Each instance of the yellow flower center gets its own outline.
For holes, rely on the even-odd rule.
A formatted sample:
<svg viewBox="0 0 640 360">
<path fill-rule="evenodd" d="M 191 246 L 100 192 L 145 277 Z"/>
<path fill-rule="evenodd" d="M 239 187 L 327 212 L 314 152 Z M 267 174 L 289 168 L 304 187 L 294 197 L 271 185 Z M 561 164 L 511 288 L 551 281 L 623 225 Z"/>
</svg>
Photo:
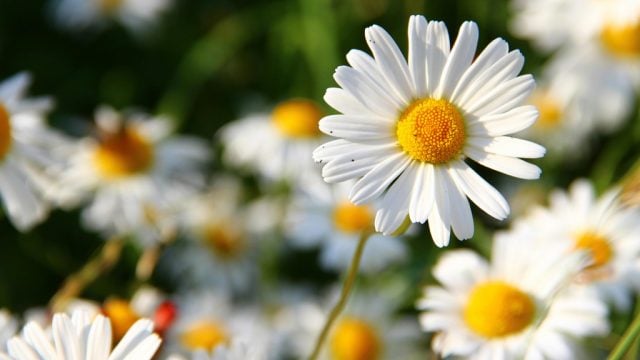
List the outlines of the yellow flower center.
<svg viewBox="0 0 640 360">
<path fill-rule="evenodd" d="M 297 99 L 286 101 L 276 106 L 272 113 L 272 120 L 279 131 L 284 135 L 291 138 L 307 138 L 316 137 L 321 134 L 318 125 L 319 121 L 323 114 L 316 104 L 307 100 Z"/>
<path fill-rule="evenodd" d="M 401 115 L 397 124 L 396 133 L 398 141 L 402 149 L 414 159 L 423 162 L 438 164 L 446 163 L 459 155 L 463 148 L 466 137 L 464 118 L 456 107 L 446 100 L 428 98 L 413 102 Z"/>
<path fill-rule="evenodd" d="M 640 19 L 633 23 L 622 25 L 609 25 L 605 26 L 600 35 L 602 43 L 607 50 L 614 55 L 623 58 L 631 58 L 640 56 Z"/>
<path fill-rule="evenodd" d="M 95 165 L 102 175 L 108 178 L 120 178 L 135 175 L 144 172 L 150 168 L 154 159 L 154 150 L 152 144 L 133 129 L 125 127 L 116 133 L 110 134 L 106 134 L 101 140 L 99 145 L 94 154 L 94 161 Z"/>
<path fill-rule="evenodd" d="M 205 228 L 203 236 L 205 243 L 216 254 L 225 258 L 231 258 L 241 253 L 245 246 L 245 242 L 243 236 L 236 230 L 227 226 L 216 224 L 217 225 L 212 225 Z"/>
<path fill-rule="evenodd" d="M 4 159 L 7 154 L 8 153 L 12 143 L 11 131 L 10 116 L 5 106 L 0 102 L 0 161 Z"/>
<path fill-rule="evenodd" d="M 339 230 L 346 233 L 359 233 L 367 228 L 372 226 L 374 216 L 371 210 L 368 206 L 363 206 L 355 205 L 347 201 L 345 201 L 336 206 L 333 213 L 333 219 L 335 227 Z"/>
<path fill-rule="evenodd" d="M 333 360 L 374 360 L 380 358 L 381 354 L 381 342 L 374 328 L 366 322 L 359 319 L 348 317 L 344 317 L 337 325 L 332 336 L 330 343 L 330 349 Z"/>
<path fill-rule="evenodd" d="M 123 0 L 99 0 L 98 4 L 100 9 L 103 13 L 105 13 L 109 14 L 114 12 L 122 6 Z"/>
<path fill-rule="evenodd" d="M 180 339 L 181 342 L 184 347 L 190 350 L 204 349 L 209 351 L 214 349 L 217 346 L 225 343 L 230 339 L 226 331 L 222 325 L 216 322 L 210 321 L 202 321 L 193 325 L 181 334 Z"/>
<path fill-rule="evenodd" d="M 535 124 L 539 129 L 548 130 L 556 127 L 561 123 L 563 116 L 563 111 L 557 100 L 551 97 L 548 93 L 540 91 L 535 93 L 532 97 L 530 101 L 532 105 L 536 106 L 539 112 L 539 116 Z"/>
<path fill-rule="evenodd" d="M 120 299 L 107 299 L 103 305 L 103 313 L 110 319 L 113 331 L 113 336 L 115 341 L 119 341 L 126 333 L 129 329 L 140 317 L 131 307 L 128 301 Z"/>
<path fill-rule="evenodd" d="M 607 264 L 613 255 L 613 251 L 608 240 L 604 237 L 592 231 L 586 231 L 581 233 L 576 237 L 575 248 L 582 250 L 587 250 L 591 256 L 593 261 L 590 268 L 597 268 Z"/>
<path fill-rule="evenodd" d="M 467 325 L 476 333 L 486 338 L 497 338 L 515 334 L 523 330 L 532 323 L 536 309 L 533 299 L 528 295 L 520 290 L 506 283 L 499 281 L 489 281 L 476 286 L 471 292 L 464 311 L 464 319 Z"/>
</svg>

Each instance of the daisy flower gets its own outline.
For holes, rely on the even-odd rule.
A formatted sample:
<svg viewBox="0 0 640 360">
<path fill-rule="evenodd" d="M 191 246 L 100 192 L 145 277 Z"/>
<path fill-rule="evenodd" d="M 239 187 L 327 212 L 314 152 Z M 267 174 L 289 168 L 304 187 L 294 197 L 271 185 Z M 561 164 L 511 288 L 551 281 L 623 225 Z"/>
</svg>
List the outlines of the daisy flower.
<svg viewBox="0 0 640 360">
<path fill-rule="evenodd" d="M 537 158 L 543 156 L 544 148 L 531 142 L 507 136 L 530 126 L 539 115 L 534 106 L 522 105 L 536 84 L 530 75 L 517 76 L 525 60 L 518 50 L 509 52 L 507 42 L 496 38 L 476 57 L 478 26 L 472 22 L 463 22 L 456 41 L 451 48 L 445 23 L 433 21 L 429 22 L 422 16 L 411 16 L 409 23 L 409 53 L 407 61 L 388 33 L 375 24 L 364 32 L 373 57 L 354 49 L 346 55 L 350 65 L 337 68 L 334 78 L 341 87 L 328 89 L 324 101 L 343 114 L 327 116 L 320 121 L 320 130 L 339 139 L 325 144 L 314 151 L 314 160 L 325 164 L 321 172 L 326 182 L 339 182 L 358 178 L 350 193 L 350 199 L 357 206 L 380 198 L 380 205 L 375 218 L 375 229 L 385 234 L 391 234 L 408 218 L 413 222 L 428 222 L 432 237 L 437 246 L 447 246 L 451 230 L 460 239 L 469 239 L 473 234 L 473 221 L 467 197 L 488 214 L 498 219 L 507 218 L 510 209 L 503 196 L 472 169 L 466 162 L 467 158 L 499 172 L 525 179 L 537 179 L 541 173 L 539 168 L 518 158 Z"/>
<path fill-rule="evenodd" d="M 304 99 L 293 99 L 282 102 L 275 107 L 270 114 L 255 114 L 231 123 L 222 128 L 220 132 L 221 141 L 225 147 L 223 158 L 226 163 L 255 170 L 263 177 L 271 181 L 286 180 L 292 180 L 296 182 L 316 172 L 318 168 L 308 159 L 313 150 L 321 143 L 322 135 L 318 128 L 318 122 L 322 116 L 321 110 L 314 102 Z"/>
<path fill-rule="evenodd" d="M 254 285 L 258 271 L 256 257 L 256 234 L 252 233 L 249 225 L 258 214 L 249 214 L 247 207 L 240 204 L 243 196 L 238 180 L 222 177 L 213 182 L 205 193 L 198 194 L 184 201 L 180 209 L 179 222 L 187 241 L 170 248 L 167 257 L 171 261 L 161 264 L 168 272 L 177 276 L 180 287 L 211 287 L 228 292 L 246 292 Z M 270 213 L 261 213 L 261 217 L 268 217 Z"/>
<path fill-rule="evenodd" d="M 259 349 L 268 349 L 274 332 L 266 325 L 266 321 L 259 310 L 249 305 L 245 306 L 234 306 L 226 295 L 207 292 L 198 293 L 183 293 L 176 303 L 178 314 L 176 321 L 165 336 L 165 353 L 174 355 L 189 356 L 195 352 L 214 353 L 219 346 L 228 346 L 235 341 L 244 341 Z"/>
<path fill-rule="evenodd" d="M 345 311 L 337 320 L 327 339 L 327 344 L 320 354 L 320 359 L 331 360 L 424 359 L 425 353 L 419 348 L 420 332 L 417 320 L 396 315 L 397 304 L 389 297 L 367 291 L 356 291 L 350 299 Z M 297 303 L 286 306 L 276 317 L 276 326 L 284 333 L 291 344 L 292 358 L 304 358 L 308 356 L 324 324 L 327 313 L 318 303 L 311 300 L 302 300 Z M 338 292 L 334 290 L 326 300 L 334 300 Z"/>
<path fill-rule="evenodd" d="M 49 128 L 43 116 L 52 108 L 52 101 L 48 98 L 24 98 L 31 79 L 27 73 L 20 73 L 0 83 L 0 195 L 8 218 L 19 231 L 26 231 L 45 219 L 48 213 L 48 204 L 43 198 L 42 194 L 52 180 L 44 171 L 45 168 L 61 161 L 59 156 L 67 144 L 62 135 Z"/>
<path fill-rule="evenodd" d="M 82 214 L 84 226 L 102 232 L 106 235 L 135 233 L 143 245 L 155 244 L 173 229 L 172 216 L 167 216 L 184 197 L 193 194 L 201 188 L 204 182 L 203 165 L 208 160 L 209 154 L 206 144 L 198 138 L 182 136 L 171 136 L 171 125 L 167 119 L 150 117 L 141 113 L 124 117 L 110 108 L 103 107 L 97 111 L 96 118 L 98 136 L 81 139 L 70 154 L 68 164 L 62 168 L 58 187 L 48 195 L 60 204 L 68 207 L 84 201 L 90 202 Z"/>
<path fill-rule="evenodd" d="M 586 264 L 585 253 L 575 252 L 569 256 L 550 244 L 544 246 L 517 232 L 497 234 L 494 240 L 491 263 L 470 250 L 454 250 L 446 253 L 434 267 L 432 273 L 441 286 L 430 286 L 425 288 L 417 306 L 421 310 L 420 321 L 424 330 L 436 333 L 432 340 L 432 349 L 443 357 L 456 356 L 472 359 L 579 359 L 580 339 L 589 336 L 604 335 L 608 333 L 607 308 L 597 297 L 588 292 L 563 291 L 569 283 Z"/>
<path fill-rule="evenodd" d="M 329 187 L 325 186 L 325 192 L 316 191 L 312 194 L 298 192 L 291 205 L 285 221 L 285 232 L 291 244 L 299 248 L 320 247 L 320 262 L 324 268 L 336 271 L 344 270 L 348 268 L 362 232 L 373 228 L 375 211 L 370 205 L 355 205 L 348 201 L 349 190 L 352 184 L 346 182 Z M 373 234 L 367 241 L 360 267 L 361 271 L 371 274 L 380 271 L 390 264 L 397 263 L 406 258 L 407 252 L 406 245 L 398 239 L 380 234 Z"/>
<path fill-rule="evenodd" d="M 148 320 L 143 319 L 133 324 L 119 343 L 112 350 L 112 337 L 110 321 L 105 317 L 99 314 L 92 319 L 88 313 L 78 311 L 69 316 L 63 313 L 54 314 L 50 336 L 36 323 L 30 322 L 25 325 L 20 336 L 14 337 L 7 342 L 8 354 L 0 354 L 0 360 L 37 360 L 41 359 L 54 360 L 77 359 L 95 360 L 108 359 L 129 359 L 150 360 L 158 350 L 161 340 L 153 331 L 153 324 Z"/>
<path fill-rule="evenodd" d="M 162 13 L 172 4 L 173 0 L 53 0 L 51 4 L 54 18 L 58 25 L 63 28 L 81 30 L 87 28 L 104 26 L 110 20 L 118 21 L 131 30 L 135 32 L 143 31 L 152 25 Z"/>
<path fill-rule="evenodd" d="M 563 253 L 571 253 L 577 250 L 587 251 L 591 258 L 591 265 L 581 272 L 577 280 L 582 284 L 594 287 L 602 297 L 612 303 L 620 310 L 629 310 L 632 300 L 631 291 L 640 289 L 640 284 L 637 280 L 640 276 L 640 264 L 637 260 L 640 256 L 640 221 L 640 210 L 635 207 L 624 207 L 620 201 L 620 190 L 615 188 L 596 198 L 592 183 L 585 180 L 580 180 L 573 183 L 568 192 L 556 191 L 551 195 L 549 208 L 536 208 L 530 215 L 515 223 L 522 234 L 527 234 L 534 241 L 551 241 L 562 247 Z"/>
</svg>

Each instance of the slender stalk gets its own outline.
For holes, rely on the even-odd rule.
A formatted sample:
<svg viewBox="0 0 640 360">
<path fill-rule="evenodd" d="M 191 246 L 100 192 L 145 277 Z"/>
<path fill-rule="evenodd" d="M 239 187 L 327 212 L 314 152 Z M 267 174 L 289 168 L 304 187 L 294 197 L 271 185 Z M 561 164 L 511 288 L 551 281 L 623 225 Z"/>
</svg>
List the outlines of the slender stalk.
<svg viewBox="0 0 640 360">
<path fill-rule="evenodd" d="M 82 268 L 68 277 L 60 289 L 54 294 L 49 303 L 50 307 L 54 312 L 62 310 L 70 300 L 80 295 L 85 288 L 101 275 L 113 267 L 120 257 L 124 242 L 124 238 L 115 236 L 106 241 L 99 253 L 88 261 Z"/>
<path fill-rule="evenodd" d="M 610 354 L 607 360 L 621 360 L 627 352 L 637 338 L 640 333 L 640 313 L 638 313 L 633 321 L 629 326 Z"/>
<path fill-rule="evenodd" d="M 373 232 L 369 229 L 363 231 L 359 238 L 357 247 L 352 258 L 351 263 L 345 278 L 341 294 L 338 301 L 331 311 L 329 316 L 317 340 L 313 351 L 309 359 L 313 360 L 317 359 L 323 344 L 330 331 L 333 324 L 345 307 L 357 275 L 361 258 L 366 242 L 372 233 Z"/>
</svg>

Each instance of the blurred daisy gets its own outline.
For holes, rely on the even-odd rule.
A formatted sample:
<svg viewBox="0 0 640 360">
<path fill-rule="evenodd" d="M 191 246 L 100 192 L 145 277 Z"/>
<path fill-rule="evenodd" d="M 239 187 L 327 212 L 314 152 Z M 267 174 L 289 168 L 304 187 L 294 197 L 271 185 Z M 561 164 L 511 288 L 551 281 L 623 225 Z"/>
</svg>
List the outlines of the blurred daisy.
<svg viewBox="0 0 640 360">
<path fill-rule="evenodd" d="M 104 26 L 109 19 L 117 21 L 135 32 L 143 31 L 155 22 L 160 15 L 172 4 L 173 0 L 52 0 L 52 9 L 55 20 L 59 26 L 64 28 L 81 30 L 87 28 Z"/>
<path fill-rule="evenodd" d="M 597 199 L 592 184 L 585 180 L 580 180 L 573 183 L 568 193 L 557 191 L 551 195 L 549 208 L 538 208 L 516 224 L 517 231 L 537 242 L 551 241 L 562 247 L 562 252 L 569 253 L 579 250 L 587 251 L 591 257 L 591 265 L 581 273 L 578 279 L 580 283 L 592 285 L 606 299 L 611 302 L 620 310 L 629 310 L 632 300 L 631 289 L 640 289 L 640 264 L 637 260 L 640 256 L 640 211 L 636 208 L 623 207 L 619 198 L 619 189 L 612 189 Z"/>
<path fill-rule="evenodd" d="M 161 240 L 173 228 L 172 217 L 163 214 L 171 212 L 178 203 L 201 188 L 204 182 L 203 166 L 209 157 L 207 146 L 201 139 L 183 136 L 171 136 L 171 126 L 168 120 L 163 118 L 151 118 L 142 114 L 133 114 L 125 118 L 110 108 L 103 107 L 97 111 L 96 118 L 98 137 L 81 139 L 70 155 L 69 163 L 61 172 L 59 185 L 48 195 L 64 206 L 72 206 L 82 201 L 91 201 L 82 213 L 84 225 L 91 229 L 101 231 L 106 235 L 135 233 L 144 245 L 149 245 Z"/>
<path fill-rule="evenodd" d="M 249 346 L 246 342 L 234 339 L 228 344 L 218 345 L 213 351 L 209 352 L 201 350 L 195 351 L 188 357 L 177 355 L 170 356 L 167 360 L 263 360 L 268 358 L 267 354 L 264 349 L 258 350 Z"/>
<path fill-rule="evenodd" d="M 496 236 L 493 243 L 492 259 L 489 263 L 471 250 L 454 250 L 446 253 L 435 266 L 432 273 L 441 286 L 429 286 L 424 289 L 423 297 L 417 303 L 418 308 L 424 311 L 419 317 L 424 331 L 437 332 L 432 341 L 432 348 L 443 357 L 456 356 L 472 359 L 579 359 L 580 339 L 587 336 L 604 335 L 608 333 L 607 312 L 606 306 L 596 297 L 588 293 L 562 293 L 567 285 L 586 264 L 584 253 L 575 252 L 569 256 L 553 246 L 542 246 L 529 238 L 513 233 L 503 233 Z"/>
<path fill-rule="evenodd" d="M 258 273 L 256 255 L 257 248 L 256 237 L 250 230 L 250 224 L 257 214 L 262 217 L 269 217 L 270 213 L 249 214 L 247 208 L 241 205 L 242 195 L 241 188 L 238 180 L 230 178 L 220 178 L 209 187 L 208 191 L 185 200 L 182 205 L 179 218 L 181 226 L 189 242 L 170 248 L 166 258 L 171 260 L 161 265 L 177 277 L 181 287 L 211 287 L 228 292 L 247 292 L 254 284 Z"/>
<path fill-rule="evenodd" d="M 293 99 L 278 104 L 270 114 L 251 115 L 225 126 L 220 132 L 221 140 L 225 147 L 224 159 L 227 163 L 252 169 L 268 180 L 292 180 L 296 182 L 318 171 L 310 159 L 312 151 L 321 143 L 322 135 L 318 128 L 318 122 L 322 116 L 320 108 L 311 101 L 303 99 Z"/>
<path fill-rule="evenodd" d="M 27 231 L 36 224 L 44 220 L 48 213 L 48 203 L 42 198 L 42 193 L 52 180 L 43 169 L 60 161 L 58 154 L 66 147 L 66 142 L 62 136 L 47 126 L 44 116 L 52 106 L 52 101 L 48 98 L 25 98 L 25 94 L 31 81 L 30 76 L 26 73 L 20 73 L 0 83 L 0 194 L 6 214 L 15 227 L 22 231 Z"/>
<path fill-rule="evenodd" d="M 126 358 L 144 360 L 150 360 L 158 350 L 161 340 L 153 331 L 153 324 L 148 320 L 143 319 L 136 322 L 118 344 L 112 349 L 111 325 L 106 317 L 99 315 L 92 319 L 87 312 L 73 312 L 71 317 L 62 313 L 54 315 L 52 324 L 50 337 L 37 323 L 30 322 L 25 325 L 20 336 L 13 337 L 7 344 L 8 354 L 0 354 L 0 360 L 37 360 L 42 359 L 53 360 L 80 359 L 93 360 Z"/>
<path fill-rule="evenodd" d="M 387 297 L 365 291 L 357 291 L 351 298 L 344 312 L 336 322 L 327 340 L 325 348 L 320 355 L 320 359 L 332 360 L 423 359 L 425 355 L 423 350 L 419 348 L 419 341 L 421 336 L 418 324 L 414 319 L 399 317 L 395 315 L 396 305 Z M 304 358 L 308 356 L 324 324 L 326 313 L 318 304 L 312 301 L 307 300 L 285 307 L 278 316 L 276 326 L 282 329 L 292 344 L 292 358 Z"/>
<path fill-rule="evenodd" d="M 184 293 L 176 302 L 178 310 L 178 316 L 175 323 L 167 333 L 165 338 L 166 346 L 163 352 L 177 356 L 190 356 L 195 352 L 203 352 L 207 354 L 216 353 L 218 346 L 230 346 L 235 341 L 243 341 L 252 345 L 252 348 L 261 349 L 268 349 L 273 333 L 267 326 L 264 319 L 258 310 L 250 306 L 233 306 L 225 295 L 208 292 Z"/>
<path fill-rule="evenodd" d="M 371 26 L 364 33 L 374 58 L 356 49 L 348 53 L 347 58 L 351 66 L 338 66 L 334 78 L 341 87 L 327 90 L 324 101 L 343 114 L 324 117 L 319 124 L 321 131 L 341 139 L 324 144 L 314 152 L 314 159 L 325 164 L 322 173 L 327 182 L 338 182 L 358 178 L 350 193 L 350 201 L 359 205 L 381 198 L 380 207 L 376 214 L 375 228 L 385 234 L 392 233 L 409 217 L 412 222 L 429 222 L 430 233 L 437 246 L 445 246 L 449 243 L 451 227 L 458 239 L 468 239 L 473 235 L 474 227 L 468 198 L 490 215 L 498 219 L 507 218 L 509 207 L 504 197 L 473 170 L 466 162 L 468 158 L 497 171 L 523 179 L 537 179 L 541 173 L 539 168 L 518 158 L 537 158 L 543 156 L 545 149 L 534 143 L 507 136 L 530 126 L 539 115 L 534 106 L 521 105 L 536 85 L 530 75 L 517 76 L 525 60 L 518 50 L 509 52 L 507 42 L 496 38 L 475 58 L 478 30 L 474 22 L 465 22 L 461 27 L 455 44 L 451 48 L 447 30 L 443 22 L 428 21 L 422 16 L 411 16 L 409 24 L 409 48 L 408 63 L 388 33 L 378 26 Z"/>
<path fill-rule="evenodd" d="M 17 331 L 18 323 L 14 316 L 12 316 L 10 312 L 5 309 L 0 309 L 0 351 L 6 351 L 6 343 L 11 337 L 15 335 Z"/>
<path fill-rule="evenodd" d="M 330 187 L 326 186 L 323 192 L 316 191 L 315 194 L 299 193 L 292 203 L 285 221 L 285 233 L 293 245 L 301 248 L 320 247 L 320 262 L 324 268 L 339 271 L 348 268 L 358 243 L 359 238 L 364 231 L 373 231 L 375 211 L 370 205 L 354 205 L 348 199 L 349 190 L 352 184 L 344 183 Z M 367 241 L 360 266 L 361 271 L 368 273 L 375 273 L 389 265 L 404 260 L 407 255 L 406 245 L 398 239 L 380 234 L 373 234 Z"/>
</svg>

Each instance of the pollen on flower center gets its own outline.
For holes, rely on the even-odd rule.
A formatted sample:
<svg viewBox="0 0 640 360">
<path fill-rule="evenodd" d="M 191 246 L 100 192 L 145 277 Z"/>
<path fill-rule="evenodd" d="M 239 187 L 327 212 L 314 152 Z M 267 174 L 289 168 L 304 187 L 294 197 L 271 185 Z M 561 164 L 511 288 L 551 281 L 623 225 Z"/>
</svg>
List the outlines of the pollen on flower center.
<svg viewBox="0 0 640 360">
<path fill-rule="evenodd" d="M 532 323 L 536 309 L 533 299 L 528 295 L 520 290 L 506 283 L 499 281 L 490 281 L 476 286 L 470 293 L 464 312 L 464 320 L 471 330 L 480 335 L 487 338 L 497 338 L 515 334 L 523 330 Z"/>
<path fill-rule="evenodd" d="M 103 313 L 110 319 L 113 331 L 113 336 L 115 341 L 119 341 L 126 333 L 129 329 L 140 317 L 132 308 L 129 303 L 130 302 L 120 299 L 109 299 L 104 302 L 102 309 Z"/>
<path fill-rule="evenodd" d="M 586 231 L 581 233 L 576 237 L 575 246 L 576 249 L 587 250 L 592 258 L 591 268 L 595 268 L 600 267 L 608 263 L 613 254 L 613 251 L 608 240 L 597 233 L 590 231 Z"/>
<path fill-rule="evenodd" d="M 118 132 L 105 135 L 101 140 L 94 154 L 94 162 L 99 171 L 107 178 L 119 178 L 138 174 L 144 172 L 150 168 L 154 160 L 154 156 L 152 144 L 134 130 L 125 127 Z"/>
<path fill-rule="evenodd" d="M 548 93 L 542 92 L 537 92 L 532 96 L 530 101 L 532 105 L 536 106 L 539 112 L 539 117 L 535 124 L 538 127 L 542 129 L 552 129 L 559 125 L 562 121 L 563 113 L 562 109 L 557 100 L 553 99 Z"/>
<path fill-rule="evenodd" d="M 374 360 L 380 358 L 381 348 L 381 342 L 376 332 L 367 322 L 351 317 L 346 317 L 337 324 L 330 342 L 330 349 L 333 360 Z"/>
<path fill-rule="evenodd" d="M 640 57 L 640 18 L 638 21 L 624 25 L 609 25 L 605 26 L 600 35 L 602 43 L 606 49 L 614 55 L 625 58 L 626 57 Z"/>
<path fill-rule="evenodd" d="M 272 113 L 272 120 L 278 130 L 284 135 L 291 138 L 305 138 L 316 137 L 321 134 L 318 125 L 319 121 L 323 114 L 316 104 L 307 100 L 297 99 L 286 101 L 276 106 Z"/>
<path fill-rule="evenodd" d="M 183 346 L 190 350 L 204 349 L 209 351 L 221 344 L 226 343 L 229 339 L 227 332 L 222 325 L 213 321 L 203 321 L 194 324 L 181 334 L 180 339 Z"/>
<path fill-rule="evenodd" d="M 462 151 L 466 138 L 464 118 L 456 107 L 446 100 L 427 98 L 413 102 L 401 115 L 397 124 L 396 133 L 398 142 L 402 149 L 415 160 L 435 164 L 445 163 L 457 157 Z"/>
<path fill-rule="evenodd" d="M 360 205 L 355 205 L 347 201 L 338 204 L 334 209 L 333 214 L 333 221 L 336 228 L 341 231 L 347 233 L 359 233 L 367 228 L 372 226 L 373 222 L 374 216 L 371 210 L 368 206 Z"/>
<path fill-rule="evenodd" d="M 7 154 L 11 146 L 12 141 L 11 132 L 10 116 L 5 106 L 0 102 L 0 160 L 3 160 Z"/>
<path fill-rule="evenodd" d="M 244 248 L 245 242 L 242 235 L 230 227 L 219 224 L 215 224 L 204 228 L 204 239 L 206 243 L 213 251 L 217 255 L 228 258 L 239 254 Z"/>
</svg>

